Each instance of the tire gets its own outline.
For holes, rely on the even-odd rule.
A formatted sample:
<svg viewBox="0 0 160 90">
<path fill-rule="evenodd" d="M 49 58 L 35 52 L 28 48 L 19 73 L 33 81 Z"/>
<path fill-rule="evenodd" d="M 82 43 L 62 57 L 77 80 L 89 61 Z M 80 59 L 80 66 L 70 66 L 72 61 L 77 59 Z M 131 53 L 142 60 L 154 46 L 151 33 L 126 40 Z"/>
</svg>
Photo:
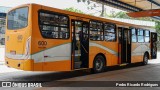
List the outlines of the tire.
<svg viewBox="0 0 160 90">
<path fill-rule="evenodd" d="M 148 56 L 146 52 L 143 57 L 143 65 L 147 65 L 148 63 Z"/>
<path fill-rule="evenodd" d="M 93 66 L 93 73 L 99 73 L 104 71 L 105 65 L 105 61 L 104 63 L 105 60 L 103 56 L 99 55 L 95 57 L 97 58 L 94 59 Z"/>
</svg>

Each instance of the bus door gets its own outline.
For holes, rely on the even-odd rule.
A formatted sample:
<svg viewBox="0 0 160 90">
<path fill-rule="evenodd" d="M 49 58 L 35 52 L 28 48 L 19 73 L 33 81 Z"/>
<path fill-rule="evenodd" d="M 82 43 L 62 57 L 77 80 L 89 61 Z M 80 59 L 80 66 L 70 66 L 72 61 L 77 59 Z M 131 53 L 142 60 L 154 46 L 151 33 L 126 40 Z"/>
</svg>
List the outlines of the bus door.
<svg viewBox="0 0 160 90">
<path fill-rule="evenodd" d="M 152 59 L 156 59 L 157 57 L 157 33 L 151 32 L 151 57 Z"/>
<path fill-rule="evenodd" d="M 88 35 L 89 26 L 88 22 L 80 21 L 72 20 L 72 69 L 88 68 L 89 64 L 89 33 Z"/>
<path fill-rule="evenodd" d="M 118 46 L 119 50 L 119 64 L 130 63 L 131 63 L 131 35 L 130 31 L 132 31 L 127 28 L 120 27 L 118 28 L 118 32 L 119 36 L 118 34 L 119 42 L 119 48 Z"/>
</svg>

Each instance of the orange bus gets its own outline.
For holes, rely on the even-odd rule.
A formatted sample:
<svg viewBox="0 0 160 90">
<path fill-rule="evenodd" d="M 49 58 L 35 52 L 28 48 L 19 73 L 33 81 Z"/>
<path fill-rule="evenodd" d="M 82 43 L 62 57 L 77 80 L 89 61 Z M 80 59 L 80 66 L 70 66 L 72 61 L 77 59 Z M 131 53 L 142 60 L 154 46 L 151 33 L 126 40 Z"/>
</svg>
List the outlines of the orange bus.
<svg viewBox="0 0 160 90">
<path fill-rule="evenodd" d="M 6 47 L 5 60 L 7 66 L 23 70 L 30 71 L 67 71 L 83 69 L 91 68 L 95 72 L 102 72 L 106 66 L 123 65 L 140 62 L 147 64 L 149 59 L 155 59 L 157 55 L 157 46 L 156 48 L 157 35 L 152 28 L 144 26 L 136 25 L 131 24 L 97 17 L 83 14 L 76 13 L 58 9 L 40 5 L 34 4 L 28 4 L 19 6 L 9 11 L 7 15 L 6 35 L 5 37 Z"/>
</svg>

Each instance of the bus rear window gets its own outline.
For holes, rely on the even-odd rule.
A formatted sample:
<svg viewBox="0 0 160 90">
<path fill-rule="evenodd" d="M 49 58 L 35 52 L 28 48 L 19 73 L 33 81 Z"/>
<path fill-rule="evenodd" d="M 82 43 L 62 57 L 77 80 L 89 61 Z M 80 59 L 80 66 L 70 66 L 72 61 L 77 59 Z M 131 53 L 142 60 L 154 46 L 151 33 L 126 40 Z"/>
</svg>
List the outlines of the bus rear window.
<svg viewBox="0 0 160 90">
<path fill-rule="evenodd" d="M 22 7 L 24 8 L 20 8 L 10 11 L 8 14 L 8 22 L 7 20 L 8 23 L 7 28 L 11 30 L 14 30 L 23 28 L 27 26 L 28 24 L 28 7 Z"/>
</svg>

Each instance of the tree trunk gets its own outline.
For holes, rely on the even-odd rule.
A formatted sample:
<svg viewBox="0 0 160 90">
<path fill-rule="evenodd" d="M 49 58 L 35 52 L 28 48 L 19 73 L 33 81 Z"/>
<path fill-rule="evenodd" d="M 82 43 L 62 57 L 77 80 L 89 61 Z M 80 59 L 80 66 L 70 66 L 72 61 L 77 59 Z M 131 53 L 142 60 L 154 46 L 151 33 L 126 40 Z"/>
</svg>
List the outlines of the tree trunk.
<svg viewBox="0 0 160 90">
<path fill-rule="evenodd" d="M 103 2 L 102 4 L 102 8 L 101 15 L 99 16 L 104 17 L 105 8 Z"/>
</svg>

